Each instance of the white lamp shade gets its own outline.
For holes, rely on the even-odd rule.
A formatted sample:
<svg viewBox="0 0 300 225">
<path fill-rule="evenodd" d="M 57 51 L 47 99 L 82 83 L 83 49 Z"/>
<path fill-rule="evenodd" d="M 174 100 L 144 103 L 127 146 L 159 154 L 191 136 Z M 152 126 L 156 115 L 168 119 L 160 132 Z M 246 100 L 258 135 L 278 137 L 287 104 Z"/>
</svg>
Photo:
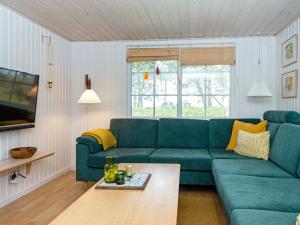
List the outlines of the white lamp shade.
<svg viewBox="0 0 300 225">
<path fill-rule="evenodd" d="M 101 103 L 101 100 L 100 99 L 93 89 L 86 89 L 81 96 L 78 101 L 78 103 L 90 104 L 93 103 Z"/>
<path fill-rule="evenodd" d="M 247 96 L 250 97 L 271 97 L 272 95 L 267 85 L 264 81 L 260 80 L 258 80 L 253 83 L 251 88 Z"/>
</svg>

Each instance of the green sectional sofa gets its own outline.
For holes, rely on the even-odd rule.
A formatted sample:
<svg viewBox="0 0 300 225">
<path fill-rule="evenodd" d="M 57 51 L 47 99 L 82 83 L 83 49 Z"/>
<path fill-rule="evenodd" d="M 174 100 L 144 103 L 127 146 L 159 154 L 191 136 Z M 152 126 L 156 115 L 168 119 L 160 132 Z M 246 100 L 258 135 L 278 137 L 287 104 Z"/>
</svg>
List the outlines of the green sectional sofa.
<svg viewBox="0 0 300 225">
<path fill-rule="evenodd" d="M 300 211 L 300 125 L 300 116 L 297 112 L 285 111 L 269 111 L 264 114 L 264 119 L 268 120 L 268 129 L 271 135 L 271 145 L 269 161 L 258 160 L 242 156 L 225 150 L 230 138 L 234 119 L 215 119 L 207 120 L 185 119 L 111 119 L 110 129 L 117 139 L 117 147 L 105 152 L 93 137 L 77 137 L 76 154 L 76 177 L 78 181 L 98 181 L 103 175 L 103 168 L 106 162 L 106 155 L 117 155 L 117 162 L 142 163 L 181 163 L 181 172 L 180 183 L 196 185 L 215 185 L 220 197 L 231 225 L 261 225 L 270 224 L 274 225 L 295 224 L 296 216 Z M 238 119 L 245 122 L 258 123 L 261 119 Z"/>
<path fill-rule="evenodd" d="M 76 176 L 78 181 L 98 181 L 103 175 L 103 169 L 106 162 L 106 155 L 117 155 L 117 162 L 142 163 L 181 163 L 181 173 L 180 184 L 210 185 L 214 185 L 214 180 L 212 172 L 212 160 L 215 158 L 246 158 L 225 150 L 230 138 L 234 119 L 214 119 L 210 120 L 184 119 L 172 119 L 162 118 L 160 119 L 112 119 L 110 123 L 110 129 L 117 140 L 117 147 L 104 152 L 102 148 L 94 138 L 83 136 L 77 138 L 76 153 Z M 246 122 L 258 123 L 260 119 L 239 119 Z"/>
</svg>

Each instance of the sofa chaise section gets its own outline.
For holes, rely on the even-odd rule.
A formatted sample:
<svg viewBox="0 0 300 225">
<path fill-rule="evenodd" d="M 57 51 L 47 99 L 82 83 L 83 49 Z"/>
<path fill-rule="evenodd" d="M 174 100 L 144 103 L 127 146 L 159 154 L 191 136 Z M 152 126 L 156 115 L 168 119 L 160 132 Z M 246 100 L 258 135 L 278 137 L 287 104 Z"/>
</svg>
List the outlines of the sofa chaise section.
<svg viewBox="0 0 300 225">
<path fill-rule="evenodd" d="M 288 212 L 295 213 L 300 211 L 300 203 L 299 199 L 300 193 L 300 181 L 299 177 L 300 155 L 300 126 L 285 123 L 280 126 L 271 145 L 269 161 L 265 161 L 254 159 L 235 159 L 224 161 L 217 159 L 213 161 L 213 172 L 217 189 L 229 218 L 231 218 L 233 210 L 242 209 L 253 209 Z"/>
</svg>

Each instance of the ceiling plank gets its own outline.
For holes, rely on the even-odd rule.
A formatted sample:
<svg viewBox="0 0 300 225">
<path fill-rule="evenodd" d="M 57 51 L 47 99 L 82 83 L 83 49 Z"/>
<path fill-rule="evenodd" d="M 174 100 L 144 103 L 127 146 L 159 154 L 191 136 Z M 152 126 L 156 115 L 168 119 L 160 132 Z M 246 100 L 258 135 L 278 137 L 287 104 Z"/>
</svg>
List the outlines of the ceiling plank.
<svg viewBox="0 0 300 225">
<path fill-rule="evenodd" d="M 233 0 L 143 0 L 128 0 L 124 1 L 120 0 L 50 0 L 0 0 L 1 3 L 11 8 L 50 30 L 72 41 L 97 41 L 130 40 L 169 39 L 200 38 L 256 36 L 260 31 L 262 35 L 275 35 L 294 20 L 300 15 L 300 1 L 292 0 L 245 0 L 241 1 Z"/>
</svg>

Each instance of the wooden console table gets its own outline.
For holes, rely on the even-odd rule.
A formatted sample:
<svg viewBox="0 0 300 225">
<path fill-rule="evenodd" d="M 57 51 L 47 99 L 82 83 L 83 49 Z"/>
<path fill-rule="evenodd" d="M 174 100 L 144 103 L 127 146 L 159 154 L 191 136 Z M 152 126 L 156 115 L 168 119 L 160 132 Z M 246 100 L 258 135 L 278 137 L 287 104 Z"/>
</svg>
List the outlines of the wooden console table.
<svg viewBox="0 0 300 225">
<path fill-rule="evenodd" d="M 13 170 L 21 167 L 26 166 L 26 173 L 27 175 L 30 174 L 31 166 L 33 162 L 50 156 L 56 153 L 53 151 L 37 151 L 32 157 L 24 159 L 18 159 L 10 158 L 8 159 L 0 160 L 0 173 L 1 173 Z"/>
</svg>

